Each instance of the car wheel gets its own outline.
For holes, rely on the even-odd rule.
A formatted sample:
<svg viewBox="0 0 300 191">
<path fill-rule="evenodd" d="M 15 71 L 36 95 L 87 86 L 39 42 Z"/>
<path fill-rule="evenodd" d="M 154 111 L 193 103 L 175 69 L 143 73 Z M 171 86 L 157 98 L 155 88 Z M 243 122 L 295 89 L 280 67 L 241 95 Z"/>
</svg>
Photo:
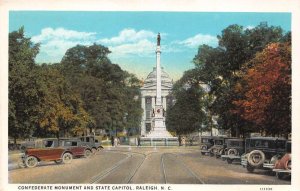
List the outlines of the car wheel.
<svg viewBox="0 0 300 191">
<path fill-rule="evenodd" d="M 88 149 L 86 149 L 84 155 L 87 159 L 88 158 L 92 155 L 92 151 Z"/>
<path fill-rule="evenodd" d="M 99 146 L 97 149 L 98 153 L 99 152 L 104 148 L 101 146 Z"/>
<path fill-rule="evenodd" d="M 25 161 L 25 165 L 30 168 L 36 167 L 38 163 L 38 162 L 37 158 L 33 156 L 30 156 L 26 158 Z"/>
<path fill-rule="evenodd" d="M 231 155 L 236 156 L 237 154 L 237 150 L 235 149 L 229 149 L 228 151 L 228 155 Z"/>
<path fill-rule="evenodd" d="M 73 157 L 71 153 L 64 153 L 62 157 L 62 162 L 66 164 L 66 163 L 70 163 L 72 161 Z"/>
<path fill-rule="evenodd" d="M 284 177 L 284 173 L 280 172 L 278 172 L 277 171 L 276 176 L 278 179 L 283 179 Z"/>
<path fill-rule="evenodd" d="M 62 160 L 61 159 L 53 161 L 57 164 L 61 164 L 62 162 Z"/>
<path fill-rule="evenodd" d="M 96 148 L 92 148 L 92 153 L 95 154 L 96 154 L 97 149 Z"/>
<path fill-rule="evenodd" d="M 254 150 L 250 152 L 247 159 L 249 164 L 253 167 L 257 167 L 261 165 L 262 165 L 265 160 L 265 155 L 262 151 L 258 150 Z"/>
<path fill-rule="evenodd" d="M 246 167 L 248 172 L 252 173 L 254 171 L 254 167 L 253 167 L 248 164 L 247 167 Z"/>
<path fill-rule="evenodd" d="M 227 161 L 228 164 L 232 164 L 233 160 L 228 158 Z"/>
</svg>

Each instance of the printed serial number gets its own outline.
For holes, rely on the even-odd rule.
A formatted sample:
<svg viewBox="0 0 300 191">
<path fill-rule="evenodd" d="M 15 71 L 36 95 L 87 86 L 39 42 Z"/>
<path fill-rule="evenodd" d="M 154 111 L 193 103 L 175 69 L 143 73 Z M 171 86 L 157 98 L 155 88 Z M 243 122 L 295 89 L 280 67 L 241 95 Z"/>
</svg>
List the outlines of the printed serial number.
<svg viewBox="0 0 300 191">
<path fill-rule="evenodd" d="M 266 187 L 264 188 L 260 188 L 260 191 L 271 191 L 273 189 L 271 188 Z"/>
</svg>

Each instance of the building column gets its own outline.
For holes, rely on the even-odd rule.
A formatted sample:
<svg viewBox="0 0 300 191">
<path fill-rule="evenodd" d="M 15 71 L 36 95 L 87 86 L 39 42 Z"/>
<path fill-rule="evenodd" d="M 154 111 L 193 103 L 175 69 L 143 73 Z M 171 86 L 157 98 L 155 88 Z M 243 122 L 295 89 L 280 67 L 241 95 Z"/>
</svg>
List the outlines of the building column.
<svg viewBox="0 0 300 191">
<path fill-rule="evenodd" d="M 151 103 L 152 105 L 152 109 L 155 109 L 155 97 L 152 97 Z M 151 112 L 151 117 L 152 115 L 152 110 Z"/>
<path fill-rule="evenodd" d="M 141 136 L 144 135 L 146 135 L 146 127 L 145 123 L 146 117 L 145 102 L 145 97 L 142 97 L 141 104 L 142 110 L 143 108 L 143 113 L 141 123 Z"/>
<path fill-rule="evenodd" d="M 165 111 L 167 110 L 166 97 L 163 97 L 163 107 Z"/>
</svg>

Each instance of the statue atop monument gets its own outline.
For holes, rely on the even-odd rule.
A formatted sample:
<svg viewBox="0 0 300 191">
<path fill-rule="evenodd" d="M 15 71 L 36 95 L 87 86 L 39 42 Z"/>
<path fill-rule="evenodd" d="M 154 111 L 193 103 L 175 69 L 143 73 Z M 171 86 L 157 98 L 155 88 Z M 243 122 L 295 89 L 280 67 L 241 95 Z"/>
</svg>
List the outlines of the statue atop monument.
<svg viewBox="0 0 300 191">
<path fill-rule="evenodd" d="M 157 38 L 157 46 L 160 46 L 160 39 L 161 41 L 160 33 L 158 33 Z"/>
</svg>

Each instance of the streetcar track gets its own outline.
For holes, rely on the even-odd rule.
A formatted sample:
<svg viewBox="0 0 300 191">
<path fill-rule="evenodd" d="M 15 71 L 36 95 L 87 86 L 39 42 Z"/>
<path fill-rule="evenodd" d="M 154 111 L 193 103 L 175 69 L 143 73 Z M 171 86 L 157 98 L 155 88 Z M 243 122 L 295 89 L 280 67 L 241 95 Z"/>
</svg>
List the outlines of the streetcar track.
<svg viewBox="0 0 300 191">
<path fill-rule="evenodd" d="M 205 184 L 205 182 L 196 174 L 185 164 L 184 163 L 182 160 L 182 158 L 181 160 L 179 156 L 178 158 L 178 154 L 175 154 L 171 153 L 176 156 L 176 157 L 185 168 L 188 169 L 189 172 L 203 184 Z"/>
<path fill-rule="evenodd" d="M 126 182 L 129 183 L 131 183 L 132 178 L 133 178 L 138 170 L 144 162 L 146 160 L 147 156 L 146 154 L 140 153 L 138 153 L 144 155 L 144 158 L 143 159 L 137 167 L 134 172 Z"/>
<path fill-rule="evenodd" d="M 163 153 L 161 156 L 161 167 L 163 175 L 163 181 L 162 179 L 163 184 L 167 184 L 166 171 L 165 172 L 164 159 L 164 155 L 167 153 Z"/>
<path fill-rule="evenodd" d="M 171 153 L 163 153 L 161 157 L 161 165 L 163 174 L 163 178 L 164 180 L 162 181 L 166 184 L 168 183 L 167 178 L 167 174 L 165 168 L 164 161 L 164 157 L 168 155 L 175 155 L 177 160 L 171 159 L 171 160 L 176 162 L 180 164 L 184 169 L 186 169 L 189 174 L 194 178 L 198 180 L 201 184 L 205 184 L 205 182 L 197 175 L 187 166 L 183 163 L 183 161 L 179 158 L 177 154 Z"/>
<path fill-rule="evenodd" d="M 142 155 L 144 156 L 143 159 L 135 169 L 130 175 L 125 182 L 128 183 L 130 183 L 133 177 L 134 177 L 138 170 L 144 162 L 148 155 L 152 154 L 153 152 L 146 154 L 141 153 L 137 152 L 127 151 L 114 150 L 110 150 L 105 152 L 113 152 L 125 154 L 128 156 L 124 159 L 123 159 L 113 166 L 101 172 L 97 175 L 92 178 L 90 182 L 90 184 L 94 184 L 99 182 L 108 176 L 112 173 L 115 172 L 116 169 L 120 168 L 122 164 L 129 160 L 133 155 L 133 154 Z"/>
<path fill-rule="evenodd" d="M 121 160 L 111 167 L 105 170 L 100 172 L 100 173 L 93 177 L 89 183 L 92 184 L 94 184 L 101 181 L 102 180 L 106 177 L 113 171 L 120 166 L 127 160 L 132 157 L 132 154 L 127 154 L 126 152 L 127 157 Z"/>
</svg>

